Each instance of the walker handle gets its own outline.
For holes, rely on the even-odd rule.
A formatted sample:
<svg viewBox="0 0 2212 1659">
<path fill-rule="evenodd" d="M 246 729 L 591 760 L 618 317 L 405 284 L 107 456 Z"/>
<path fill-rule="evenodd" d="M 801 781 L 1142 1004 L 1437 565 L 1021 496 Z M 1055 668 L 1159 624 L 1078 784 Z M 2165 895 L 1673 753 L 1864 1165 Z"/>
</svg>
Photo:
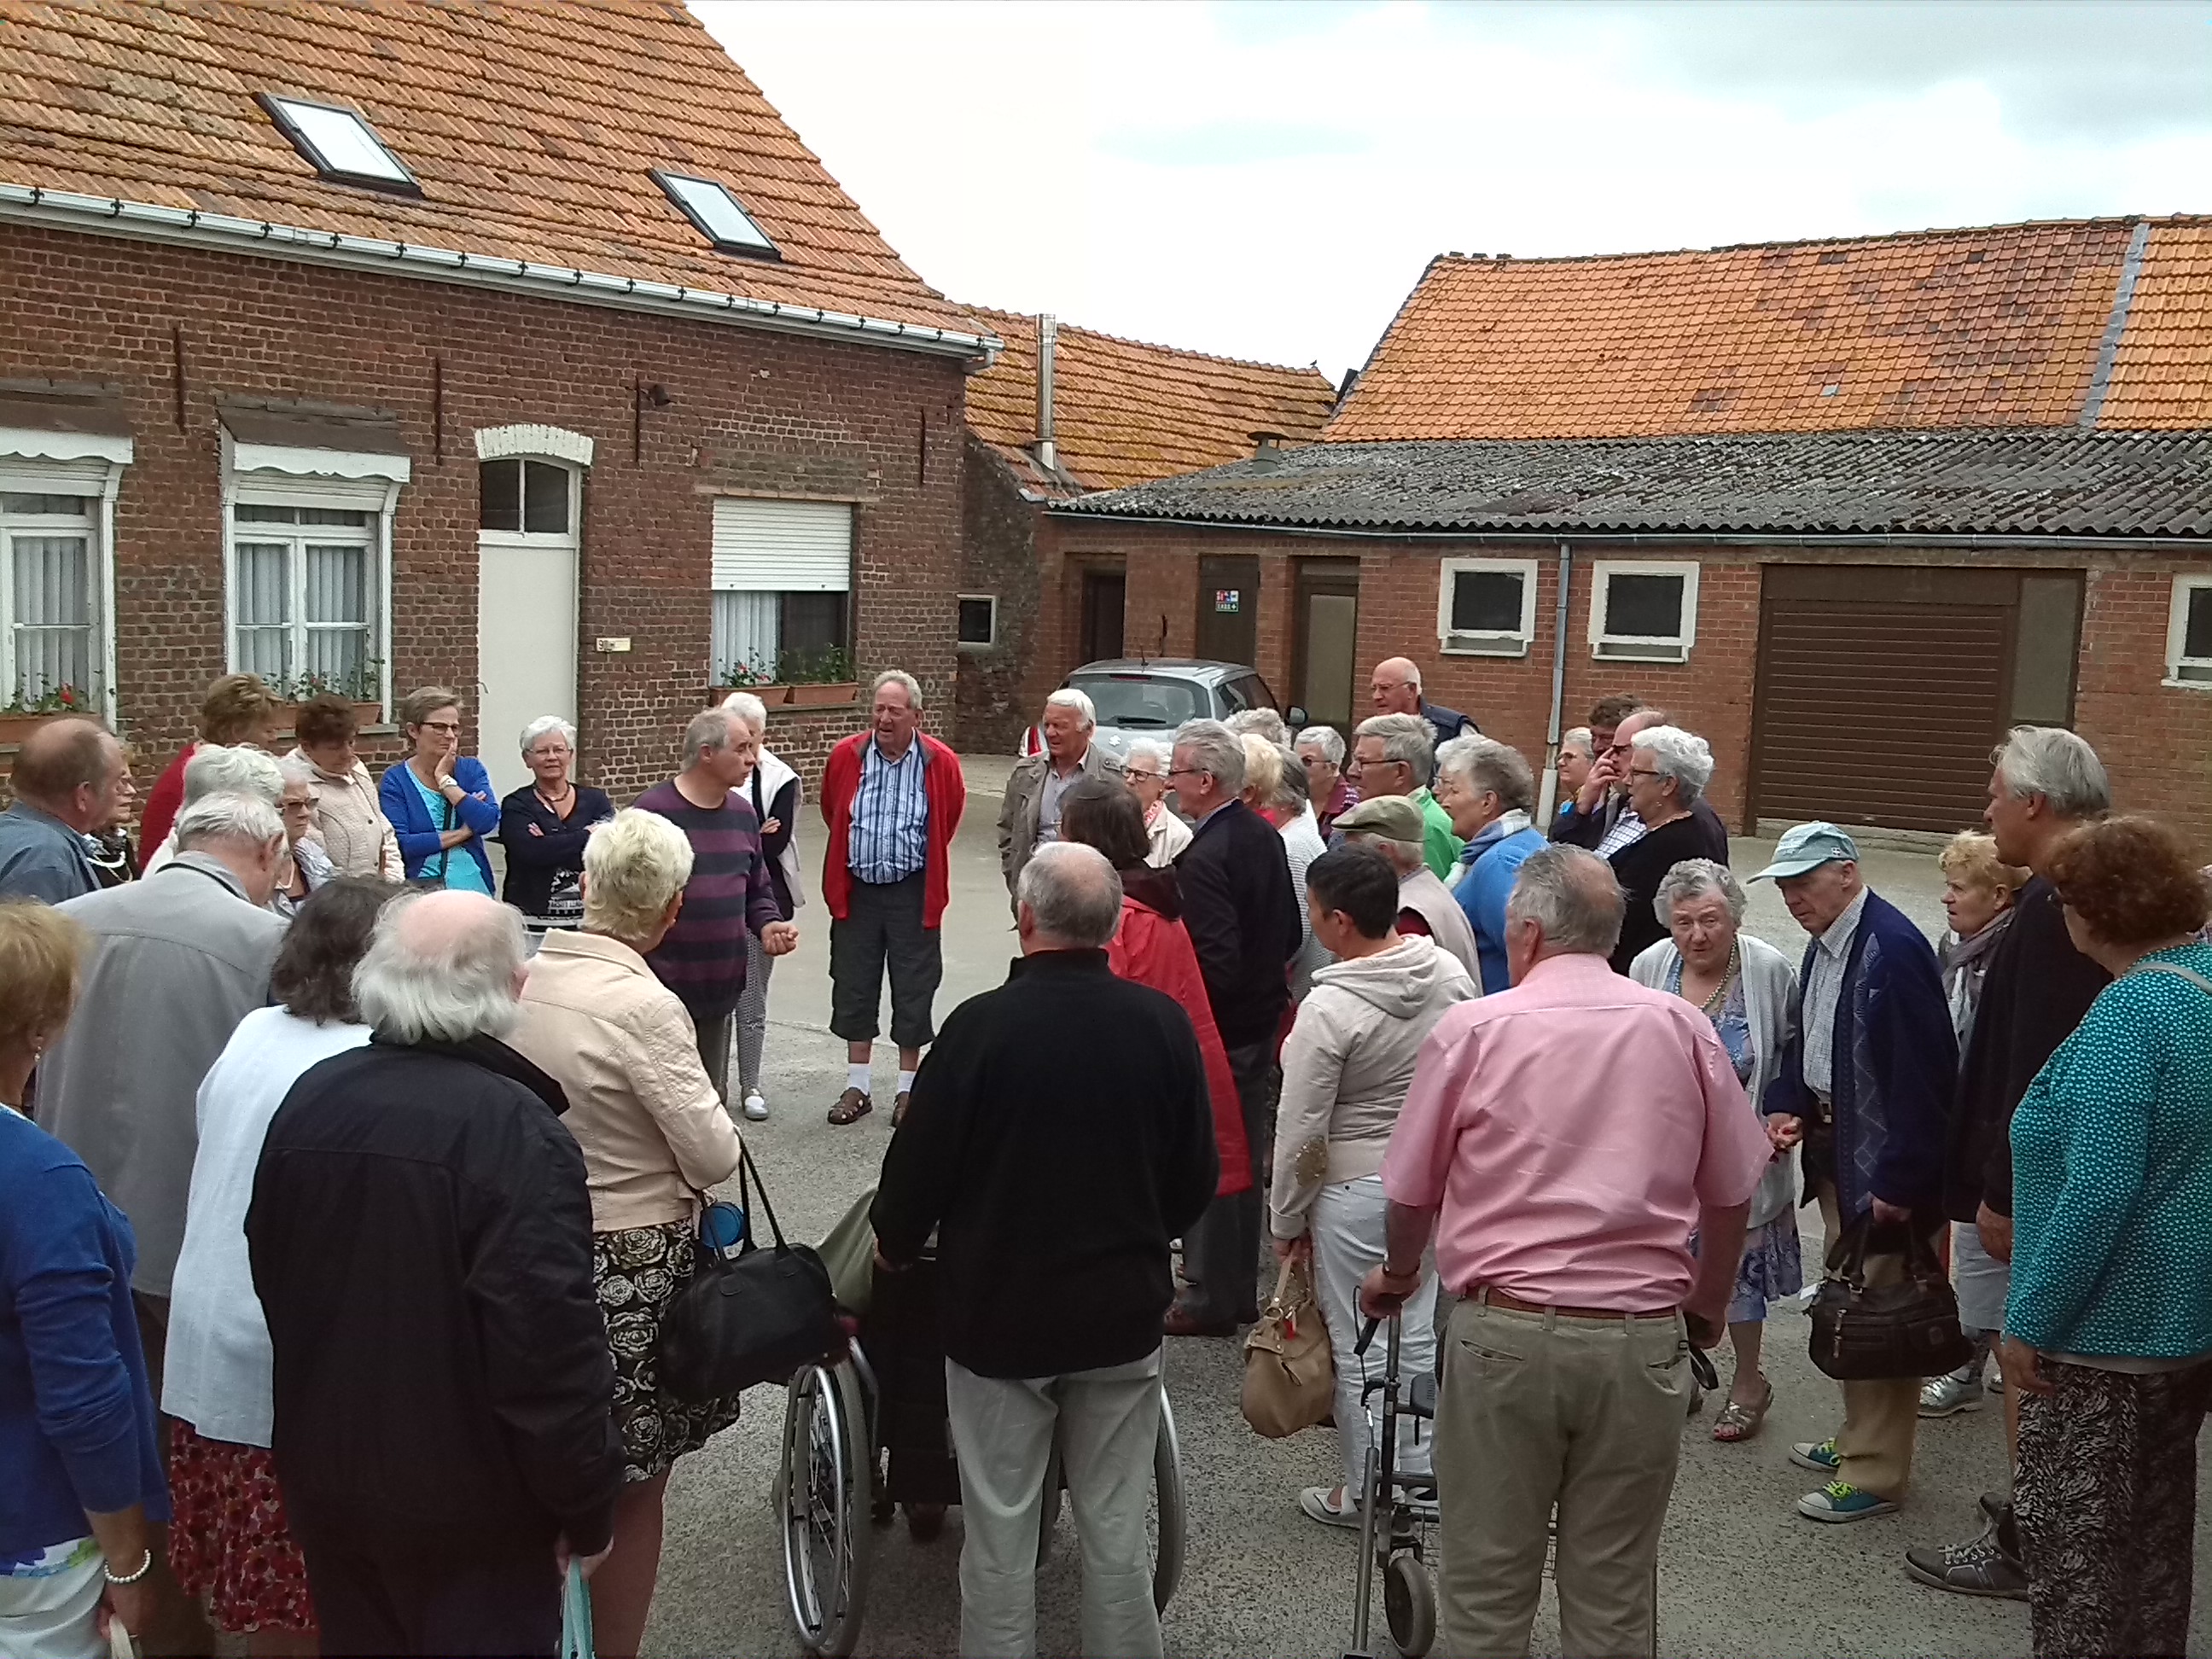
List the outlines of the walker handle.
<svg viewBox="0 0 2212 1659">
<path fill-rule="evenodd" d="M 1355 1357 L 1364 1356 L 1378 1328 L 1380 1322 L 1374 1318 L 1369 1318 L 1364 1322 L 1354 1347 Z"/>
</svg>

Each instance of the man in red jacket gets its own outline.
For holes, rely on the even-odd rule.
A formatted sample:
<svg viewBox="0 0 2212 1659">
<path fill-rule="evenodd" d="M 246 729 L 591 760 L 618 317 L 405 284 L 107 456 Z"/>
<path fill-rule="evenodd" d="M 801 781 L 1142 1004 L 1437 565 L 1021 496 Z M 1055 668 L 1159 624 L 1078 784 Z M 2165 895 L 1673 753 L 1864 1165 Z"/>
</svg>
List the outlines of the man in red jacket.
<svg viewBox="0 0 2212 1659">
<path fill-rule="evenodd" d="M 887 670 L 872 682 L 872 728 L 839 742 L 825 763 L 820 805 L 830 832 L 823 860 L 823 896 L 830 915 L 831 1030 L 848 1043 L 848 1085 L 828 1114 L 831 1125 L 850 1124 L 872 1110 L 871 1060 L 886 966 L 892 1002 L 890 1036 L 900 1053 L 893 1123 L 903 1116 L 922 1048 L 933 1039 L 933 1002 L 943 975 L 939 928 L 949 891 L 949 848 L 964 809 L 965 787 L 958 757 L 950 747 L 920 732 L 924 704 L 917 681 L 902 670 Z"/>
</svg>

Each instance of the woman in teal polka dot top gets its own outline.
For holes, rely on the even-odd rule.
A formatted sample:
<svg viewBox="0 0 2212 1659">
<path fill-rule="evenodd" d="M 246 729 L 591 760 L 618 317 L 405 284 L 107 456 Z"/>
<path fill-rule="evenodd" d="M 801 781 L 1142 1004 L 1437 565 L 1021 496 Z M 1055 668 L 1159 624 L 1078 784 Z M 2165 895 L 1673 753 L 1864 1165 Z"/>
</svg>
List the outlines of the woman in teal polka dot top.
<svg viewBox="0 0 2212 1659">
<path fill-rule="evenodd" d="M 2212 1391 L 2212 946 L 2197 938 L 2212 908 L 2212 891 L 2177 834 L 2149 818 L 2117 817 L 2083 826 L 2062 844 L 2048 871 L 2076 947 L 2114 975 L 2079 1026 L 2035 1077 L 2013 1119 L 2014 1243 L 2003 1366 L 2021 1401 L 2015 1509 L 2032 1583 L 2034 1645 L 2038 1656 L 2182 1654 L 2187 1635 L 2192 1575 L 2196 1441 Z"/>
</svg>

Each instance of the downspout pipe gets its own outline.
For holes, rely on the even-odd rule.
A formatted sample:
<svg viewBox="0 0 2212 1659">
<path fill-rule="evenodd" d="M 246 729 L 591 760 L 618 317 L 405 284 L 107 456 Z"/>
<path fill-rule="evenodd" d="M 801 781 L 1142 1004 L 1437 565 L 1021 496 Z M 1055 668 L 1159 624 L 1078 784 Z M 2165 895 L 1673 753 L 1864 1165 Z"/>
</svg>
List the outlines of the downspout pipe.
<svg viewBox="0 0 2212 1659">
<path fill-rule="evenodd" d="M 1057 327 L 1056 318 L 1049 313 L 1040 316 L 1037 324 L 1037 347 L 1036 434 L 1033 452 L 1041 467 L 1048 473 L 1056 471 L 1056 447 L 1054 425 L 1056 337 Z"/>
<path fill-rule="evenodd" d="M 1549 713 L 1547 732 L 1547 762 L 1542 778 L 1537 828 L 1548 836 L 1555 816 L 1563 725 L 1565 670 L 1568 636 L 1572 562 L 1571 544 L 1564 538 L 1558 543 L 1557 599 L 1555 616 L 1555 637 Z"/>
</svg>

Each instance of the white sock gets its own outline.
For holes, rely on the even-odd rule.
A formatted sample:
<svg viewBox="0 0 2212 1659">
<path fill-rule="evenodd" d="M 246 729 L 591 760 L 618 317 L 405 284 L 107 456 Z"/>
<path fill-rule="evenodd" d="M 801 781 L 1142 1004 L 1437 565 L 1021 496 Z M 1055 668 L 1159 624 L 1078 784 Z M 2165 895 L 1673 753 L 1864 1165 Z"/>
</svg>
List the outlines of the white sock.
<svg viewBox="0 0 2212 1659">
<path fill-rule="evenodd" d="M 902 1069 L 897 1075 L 896 1089 L 898 1092 L 908 1092 L 911 1091 L 915 1077 L 914 1071 Z"/>
<path fill-rule="evenodd" d="M 870 1092 L 872 1079 L 870 1064 L 866 1061 L 848 1064 L 848 1087 L 866 1094 Z"/>
</svg>

